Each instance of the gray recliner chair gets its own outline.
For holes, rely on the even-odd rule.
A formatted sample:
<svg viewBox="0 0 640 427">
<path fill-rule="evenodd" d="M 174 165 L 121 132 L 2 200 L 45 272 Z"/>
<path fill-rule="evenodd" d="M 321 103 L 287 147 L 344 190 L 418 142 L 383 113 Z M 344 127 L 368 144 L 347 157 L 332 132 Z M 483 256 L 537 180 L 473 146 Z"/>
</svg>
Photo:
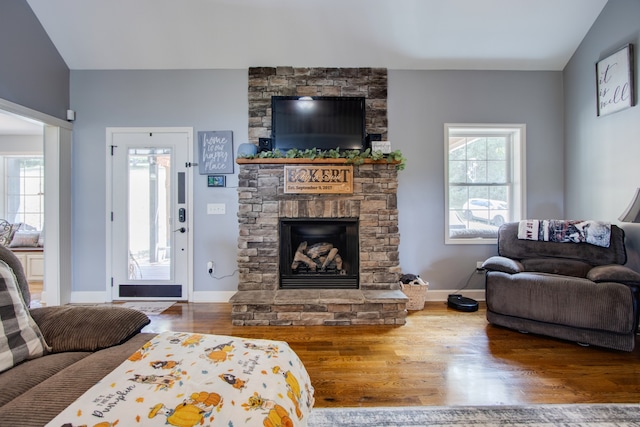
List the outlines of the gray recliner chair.
<svg viewBox="0 0 640 427">
<path fill-rule="evenodd" d="M 583 243 L 564 243 L 518 239 L 518 223 L 508 223 L 500 227 L 498 234 L 498 256 L 489 257 L 483 264 L 486 272 L 486 289 L 487 319 L 490 323 L 524 332 L 529 332 L 572 341 L 620 350 L 630 351 L 634 349 L 638 324 L 638 297 L 640 286 L 640 274 L 623 265 L 627 258 L 624 240 L 624 231 L 612 224 L 609 248 Z"/>
</svg>

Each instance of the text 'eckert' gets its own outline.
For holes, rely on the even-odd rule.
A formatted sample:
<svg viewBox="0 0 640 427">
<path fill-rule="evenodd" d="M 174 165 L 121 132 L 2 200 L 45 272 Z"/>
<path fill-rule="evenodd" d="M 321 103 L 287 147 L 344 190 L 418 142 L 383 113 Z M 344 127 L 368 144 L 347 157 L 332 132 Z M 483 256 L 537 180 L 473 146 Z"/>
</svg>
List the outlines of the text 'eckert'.
<svg viewBox="0 0 640 427">
<path fill-rule="evenodd" d="M 295 166 L 285 166 L 285 193 L 329 193 L 348 194 L 353 192 L 353 166 L 338 166 L 334 165 L 328 166 L 319 166 L 297 165 Z"/>
</svg>

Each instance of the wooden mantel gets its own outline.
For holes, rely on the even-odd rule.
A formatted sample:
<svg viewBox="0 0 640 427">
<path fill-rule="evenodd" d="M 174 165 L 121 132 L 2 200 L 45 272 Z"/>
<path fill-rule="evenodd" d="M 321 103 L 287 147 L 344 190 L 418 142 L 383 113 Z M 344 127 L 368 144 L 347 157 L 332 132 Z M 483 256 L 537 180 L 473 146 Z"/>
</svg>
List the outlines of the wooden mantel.
<svg viewBox="0 0 640 427">
<path fill-rule="evenodd" d="M 345 158 L 318 158 L 314 159 L 306 158 L 236 158 L 236 164 L 356 164 L 352 161 Z M 364 159 L 363 164 L 391 164 L 393 165 L 401 163 L 395 160 L 391 161 L 384 159 L 378 160 L 368 159 Z"/>
</svg>

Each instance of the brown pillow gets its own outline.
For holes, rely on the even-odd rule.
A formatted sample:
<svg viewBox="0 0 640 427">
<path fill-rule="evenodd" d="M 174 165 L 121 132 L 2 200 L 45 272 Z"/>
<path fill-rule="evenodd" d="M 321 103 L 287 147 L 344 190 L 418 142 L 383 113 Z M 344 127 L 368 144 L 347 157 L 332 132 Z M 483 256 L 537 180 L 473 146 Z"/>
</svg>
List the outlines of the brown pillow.
<svg viewBox="0 0 640 427">
<path fill-rule="evenodd" d="M 115 306 L 56 306 L 31 309 L 31 315 L 39 327 L 47 343 L 53 353 L 68 351 L 95 351 L 122 343 L 141 330 L 145 326 L 150 323 L 150 319 L 143 313 L 137 310 Z"/>
</svg>

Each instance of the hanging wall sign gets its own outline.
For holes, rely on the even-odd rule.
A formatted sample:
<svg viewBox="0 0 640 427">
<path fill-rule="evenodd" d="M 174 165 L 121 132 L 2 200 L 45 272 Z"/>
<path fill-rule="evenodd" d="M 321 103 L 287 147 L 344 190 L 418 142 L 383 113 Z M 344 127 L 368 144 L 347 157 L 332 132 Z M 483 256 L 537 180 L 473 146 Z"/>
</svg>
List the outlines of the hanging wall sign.
<svg viewBox="0 0 640 427">
<path fill-rule="evenodd" d="M 232 174 L 234 170 L 233 143 L 232 131 L 198 131 L 199 173 L 204 175 L 213 174 Z"/>
<path fill-rule="evenodd" d="M 349 194 L 353 193 L 353 166 L 323 165 L 325 166 L 313 165 L 284 166 L 284 192 L 290 194 Z"/>
<path fill-rule="evenodd" d="M 602 116 L 608 114 L 616 112 L 634 105 L 634 88 L 633 45 L 629 44 L 618 51 L 596 63 L 597 85 L 597 98 L 598 102 L 597 109 L 598 116 Z"/>
</svg>

